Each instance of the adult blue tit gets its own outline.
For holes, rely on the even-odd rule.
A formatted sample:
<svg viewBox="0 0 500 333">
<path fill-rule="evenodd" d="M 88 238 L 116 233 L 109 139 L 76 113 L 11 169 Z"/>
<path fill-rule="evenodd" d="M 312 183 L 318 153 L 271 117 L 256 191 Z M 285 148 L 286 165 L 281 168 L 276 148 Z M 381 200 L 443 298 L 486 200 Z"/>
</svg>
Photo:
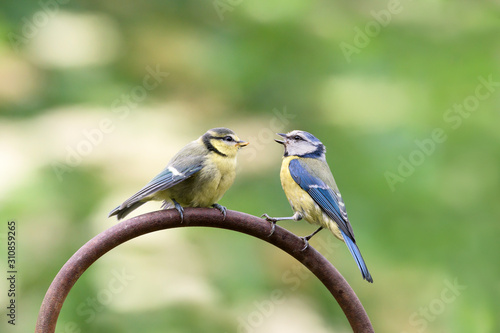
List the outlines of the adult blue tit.
<svg viewBox="0 0 500 333">
<path fill-rule="evenodd" d="M 232 130 L 226 128 L 215 128 L 209 130 L 198 139 L 188 144 L 177 153 L 163 170 L 144 187 L 109 213 L 109 217 L 116 215 L 119 220 L 146 202 L 152 200 L 164 201 L 162 207 L 166 209 L 174 207 L 178 210 L 183 220 L 183 207 L 213 207 L 219 209 L 225 218 L 227 209 L 217 203 L 234 182 L 236 171 L 236 158 L 238 150 L 249 143 L 241 140 Z"/>
<path fill-rule="evenodd" d="M 316 137 L 305 131 L 295 130 L 286 134 L 277 133 L 284 139 L 275 141 L 285 146 L 284 155 L 280 173 L 281 183 L 287 198 L 294 212 L 292 217 L 273 218 L 266 214 L 262 215 L 272 223 L 272 234 L 276 222 L 282 220 L 293 220 L 298 221 L 304 218 L 310 223 L 321 226 L 315 232 L 308 236 L 304 237 L 305 245 L 304 250 L 308 245 L 308 240 L 323 228 L 327 228 L 339 239 L 344 241 L 355 260 L 364 279 L 369 282 L 373 281 L 357 245 L 351 225 L 348 218 L 344 202 L 326 160 L 326 148 Z"/>
</svg>

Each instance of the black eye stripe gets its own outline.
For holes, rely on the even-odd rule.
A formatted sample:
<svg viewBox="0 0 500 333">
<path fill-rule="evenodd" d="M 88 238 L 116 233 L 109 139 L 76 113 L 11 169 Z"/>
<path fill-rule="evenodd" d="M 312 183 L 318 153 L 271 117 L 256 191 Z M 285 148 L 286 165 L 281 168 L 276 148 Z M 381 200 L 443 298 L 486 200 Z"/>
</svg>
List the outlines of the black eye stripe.
<svg viewBox="0 0 500 333">
<path fill-rule="evenodd" d="M 227 155 L 221 152 L 212 145 L 210 141 L 212 139 L 220 139 L 222 138 L 206 135 L 204 135 L 203 138 L 203 142 L 207 149 L 210 151 L 214 152 L 219 155 L 226 157 Z"/>
</svg>

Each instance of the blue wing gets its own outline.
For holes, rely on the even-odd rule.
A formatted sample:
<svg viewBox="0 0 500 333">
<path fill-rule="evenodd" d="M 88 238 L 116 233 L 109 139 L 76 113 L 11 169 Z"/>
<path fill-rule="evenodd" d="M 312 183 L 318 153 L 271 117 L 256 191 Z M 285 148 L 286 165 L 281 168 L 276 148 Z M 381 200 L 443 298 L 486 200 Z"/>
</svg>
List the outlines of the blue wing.
<svg viewBox="0 0 500 333">
<path fill-rule="evenodd" d="M 321 179 L 311 174 L 307 169 L 309 169 L 304 163 L 297 159 L 295 159 L 290 162 L 289 168 L 291 176 L 298 185 L 311 196 L 316 203 L 323 209 L 328 216 L 336 222 L 340 230 L 350 237 L 355 240 L 352 229 L 350 225 L 344 203 L 339 192 L 338 194 Z"/>
<path fill-rule="evenodd" d="M 184 166 L 177 163 L 170 164 L 144 187 L 120 205 L 110 212 L 109 217 L 115 215 L 120 219 L 124 217 L 133 210 L 145 203 L 143 200 L 153 195 L 157 192 L 165 190 L 172 187 L 190 177 L 202 169 L 203 166 L 202 159 L 197 159 L 189 162 L 192 163 L 184 163 Z"/>
<path fill-rule="evenodd" d="M 363 278 L 370 282 L 374 282 L 367 268 L 363 258 L 356 244 L 352 228 L 348 220 L 344 202 L 339 192 L 335 191 L 322 180 L 311 172 L 306 164 L 297 159 L 290 161 L 289 168 L 290 173 L 295 182 L 305 191 L 309 194 L 312 198 L 330 218 L 336 222 L 347 246 L 351 254 L 354 258 L 362 274 Z"/>
<path fill-rule="evenodd" d="M 167 167 L 154 178 L 144 187 L 130 198 L 126 200 L 122 206 L 126 204 L 126 203 L 139 201 L 159 191 L 162 191 L 172 187 L 190 177 L 197 172 L 201 170 L 202 166 L 201 164 L 197 165 L 192 165 L 186 168 L 178 170 L 176 167 L 175 172 Z"/>
</svg>

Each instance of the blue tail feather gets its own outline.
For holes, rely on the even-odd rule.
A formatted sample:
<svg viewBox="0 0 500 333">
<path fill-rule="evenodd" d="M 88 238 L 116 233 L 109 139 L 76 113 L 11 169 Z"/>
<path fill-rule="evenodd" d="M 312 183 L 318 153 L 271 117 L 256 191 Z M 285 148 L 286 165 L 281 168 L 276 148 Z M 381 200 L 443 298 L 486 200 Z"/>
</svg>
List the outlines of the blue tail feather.
<svg viewBox="0 0 500 333">
<path fill-rule="evenodd" d="M 345 242 L 351 254 L 354 258 L 362 274 L 363 278 L 364 279 L 373 284 L 373 280 L 369 272 L 362 256 L 358 247 L 350 237 L 345 234 L 342 230 L 340 230 L 344 239 Z"/>
<path fill-rule="evenodd" d="M 127 207 L 123 207 L 119 206 L 114 209 L 109 213 L 108 217 L 110 217 L 116 215 L 118 219 L 119 220 L 123 218 L 131 212 L 139 207 L 145 203 L 145 202 L 138 201 L 134 203 Z"/>
</svg>

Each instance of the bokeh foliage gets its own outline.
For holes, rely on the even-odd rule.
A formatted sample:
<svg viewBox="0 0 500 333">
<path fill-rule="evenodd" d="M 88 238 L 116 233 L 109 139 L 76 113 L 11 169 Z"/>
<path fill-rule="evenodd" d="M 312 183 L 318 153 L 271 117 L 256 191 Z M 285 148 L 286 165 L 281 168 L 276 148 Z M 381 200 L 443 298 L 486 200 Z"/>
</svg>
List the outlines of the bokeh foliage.
<svg viewBox="0 0 500 333">
<path fill-rule="evenodd" d="M 301 129 L 312 132 L 328 146 L 327 157 L 343 195 L 359 245 L 376 283 L 364 283 L 345 246 L 324 230 L 310 242 L 334 263 L 357 292 L 378 332 L 499 332 L 499 186 L 500 146 L 499 115 L 500 47 L 499 4 L 494 1 L 361 1 L 167 1 L 55 1 L 3 1 L 0 14 L 0 135 L 1 176 L 0 203 L 2 223 L 12 218 L 19 223 L 19 322 L 15 329 L 2 320 L 0 327 L 21 332 L 33 330 L 42 297 L 59 268 L 82 244 L 117 221 L 105 218 L 109 211 L 152 178 L 178 149 L 211 127 L 227 126 L 252 143 L 241 154 L 237 181 L 221 202 L 229 208 L 256 215 L 284 216 L 292 213 L 278 182 L 281 148 L 273 142 L 272 132 Z M 294 262 L 265 243 L 222 230 L 188 229 L 149 234 L 107 254 L 81 278 L 64 304 L 57 332 L 303 332 L 349 332 L 348 323 L 324 287 Z M 315 229 L 305 223 L 282 222 L 283 226 L 302 236 Z M 113 288 L 110 283 L 124 272 L 132 277 Z M 441 142 L 431 141 L 433 130 L 440 129 L 446 138 Z M 388 172 L 401 178 L 390 185 Z M 358 51 L 345 56 L 345 44 Z M 158 209 L 152 203 L 137 213 Z M 156 82 L 150 75 L 155 71 L 162 73 Z M 259 323 L 242 329 L 242 322 Z M 149 90 L 144 82 L 159 83 Z M 479 100 L 477 90 L 488 95 Z M 457 283 L 466 289 L 450 287 Z"/>
</svg>

